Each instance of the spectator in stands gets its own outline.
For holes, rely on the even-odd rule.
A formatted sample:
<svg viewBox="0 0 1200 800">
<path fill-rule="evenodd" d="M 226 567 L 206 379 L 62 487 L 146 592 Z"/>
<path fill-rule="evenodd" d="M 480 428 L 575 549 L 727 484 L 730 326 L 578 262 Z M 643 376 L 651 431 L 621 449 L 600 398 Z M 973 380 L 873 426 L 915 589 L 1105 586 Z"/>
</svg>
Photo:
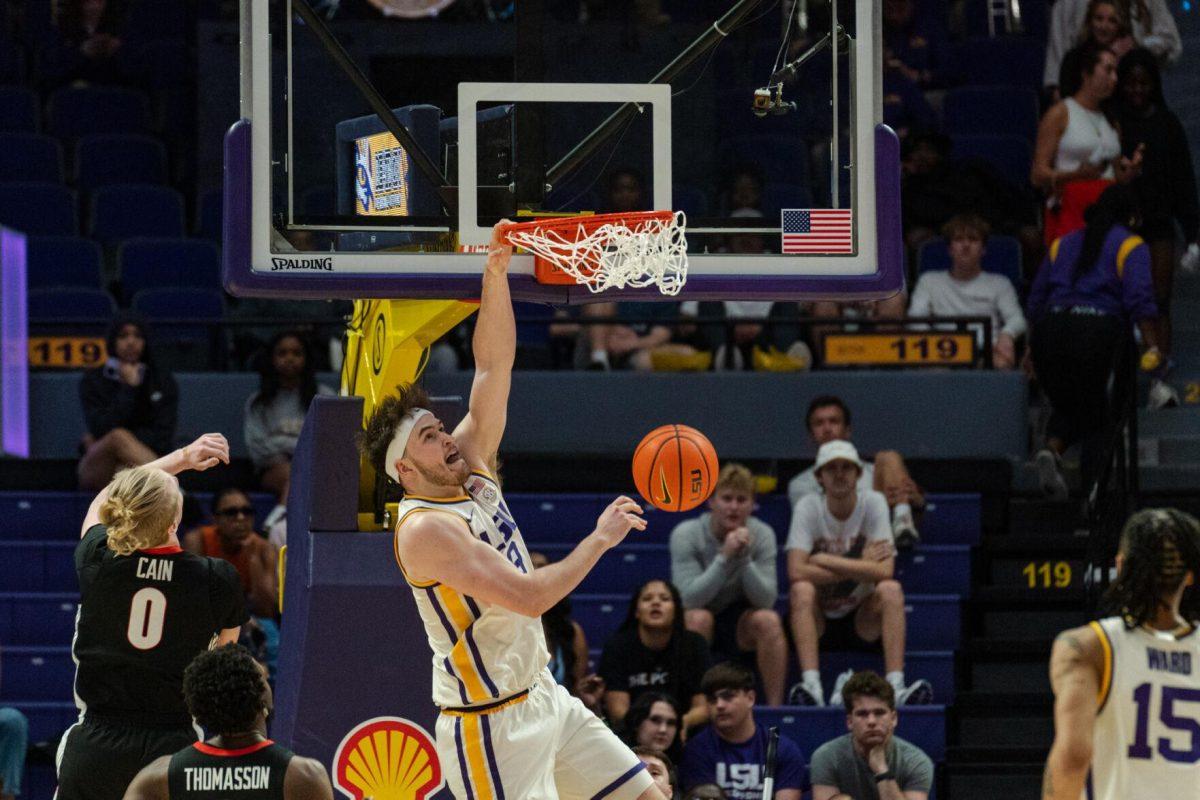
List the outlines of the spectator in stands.
<svg viewBox="0 0 1200 800">
<path fill-rule="evenodd" d="M 671 533 L 672 582 L 679 588 L 685 608 L 685 627 L 703 636 L 714 651 L 731 658 L 745 653 L 754 655 L 762 681 L 768 706 L 783 704 L 786 677 L 787 647 L 782 620 L 774 608 L 778 593 L 776 566 L 778 545 L 775 533 L 765 522 L 751 516 L 755 502 L 754 477 L 744 465 L 730 462 L 723 465 L 708 504 L 709 511 L 678 524 Z"/>
<path fill-rule="evenodd" d="M 1080 59 L 1083 52 L 1088 46 L 1097 46 L 1111 49 L 1119 61 L 1134 45 L 1127 18 L 1116 0 L 1092 0 L 1087 5 L 1086 19 L 1076 44 L 1064 53 L 1047 51 L 1044 81 L 1051 104 L 1075 94 L 1080 87 Z"/>
<path fill-rule="evenodd" d="M 678 589 L 666 580 L 653 579 L 646 582 L 632 594 L 626 617 L 620 628 L 604 645 L 598 672 L 606 684 L 604 703 L 607 716 L 612 725 L 622 724 L 632 701 L 645 691 L 665 692 L 688 706 L 682 720 L 684 731 L 707 720 L 707 708 L 700 683 L 709 659 L 708 646 L 703 637 L 685 629 L 682 602 Z"/>
<path fill-rule="evenodd" d="M 722 210 L 731 213 L 741 209 L 762 210 L 762 197 L 764 182 L 761 169 L 753 163 L 743 163 L 737 165 L 727 176 L 721 189 Z"/>
<path fill-rule="evenodd" d="M 1080 88 L 1076 93 L 1051 107 L 1043 117 L 1039 126 L 1030 180 L 1048 197 L 1045 215 L 1045 241 L 1049 243 L 1061 236 L 1083 227 L 1083 213 L 1112 182 L 1126 183 L 1135 178 L 1141 166 L 1142 151 L 1139 147 L 1130 157 L 1122 156 L 1119 135 L 1107 113 L 1105 103 L 1115 88 L 1117 59 L 1111 50 L 1093 44 L 1085 48 L 1080 56 Z"/>
<path fill-rule="evenodd" d="M 996 369 L 1013 369 L 1016 365 L 1016 341 L 1025 332 L 1026 324 L 1014 286 L 1006 276 L 982 272 L 982 261 L 990 228 L 982 218 L 972 213 L 953 217 L 943 228 L 943 235 L 948 242 L 951 259 L 951 270 L 925 272 L 918 281 L 909 308 L 909 316 L 923 317 L 984 316 L 992 320 L 993 364 Z"/>
<path fill-rule="evenodd" d="M 881 641 L 888 682 L 895 688 L 899 704 L 920 704 L 932 701 L 932 687 L 923 679 L 906 686 L 904 671 L 906 624 L 903 587 L 894 579 L 895 549 L 887 517 L 887 504 L 880 493 L 858 487 L 864 466 L 854 446 L 847 441 L 833 440 L 820 446 L 814 472 L 825 494 L 807 494 L 796 505 L 786 546 L 790 581 L 791 623 L 803 679 L 792 688 L 790 699 L 794 704 L 825 705 L 819 669 L 818 640 L 825 637 L 827 647 L 860 647 Z M 830 695 L 830 705 L 842 702 L 844 685 L 853 671 L 841 674 Z"/>
<path fill-rule="evenodd" d="M 571 605 L 569 595 L 541 616 L 550 657 L 549 668 L 556 681 L 582 700 L 589 709 L 598 712 L 604 687 L 599 675 L 588 675 L 589 648 L 585 634 L 581 626 L 571 618 Z M 535 569 L 540 569 L 550 562 L 542 552 L 530 552 L 530 560 Z"/>
<path fill-rule="evenodd" d="M 28 721 L 20 711 L 11 707 L 0 707 L 0 800 L 12 800 L 21 794 L 21 788 L 25 765 L 28 737 Z"/>
<path fill-rule="evenodd" d="M 254 530 L 255 510 L 248 495 L 238 487 L 224 487 L 214 495 L 212 506 L 213 523 L 186 532 L 182 544 L 184 549 L 198 555 L 221 558 L 233 564 L 241 580 L 250 613 L 260 619 L 274 620 L 278 615 L 278 589 L 276 573 L 277 551 L 268 541 Z"/>
<path fill-rule="evenodd" d="M 680 758 L 683 732 L 681 723 L 682 715 L 676 700 L 669 695 L 655 691 L 646 691 L 639 695 L 630 707 L 624 721 L 624 741 L 631 747 L 648 747 L 667 753 L 676 759 Z"/>
<path fill-rule="evenodd" d="M 886 52 L 885 69 L 895 70 L 908 81 L 923 90 L 937 87 L 941 84 L 942 50 L 950 40 L 943 22 L 939 17 L 940 6 L 936 3 L 922 2 L 918 0 L 884 0 L 882 13 L 883 19 L 883 41 Z"/>
<path fill-rule="evenodd" d="M 1126 55 L 1118 68 L 1117 112 L 1124 152 L 1131 153 L 1143 145 L 1144 153 L 1141 175 L 1132 182 L 1144 215 L 1140 232 L 1149 247 L 1156 305 L 1159 313 L 1158 345 L 1164 355 L 1159 377 L 1165 377 L 1172 365 L 1170 310 L 1175 262 L 1175 222 L 1179 223 L 1192 260 L 1200 259 L 1200 211 L 1190 149 L 1185 130 L 1174 113 L 1166 106 L 1158 64 L 1151 52 L 1139 48 Z"/>
<path fill-rule="evenodd" d="M 120 467 L 144 464 L 171 450 L 175 435 L 178 395 L 176 382 L 170 373 L 156 366 L 151 356 L 146 324 L 140 317 L 128 312 L 118 312 L 111 324 L 106 338 L 108 357 L 104 364 L 85 372 L 81 379 L 79 389 L 87 431 L 82 440 L 83 456 L 78 466 L 80 488 L 96 491 L 104 487 Z"/>
<path fill-rule="evenodd" d="M 1182 52 L 1182 43 L 1170 9 L 1165 0 L 1116 0 L 1115 7 L 1122 27 L 1128 30 L 1134 44 L 1150 50 L 1161 64 L 1166 65 L 1176 61 Z M 1089 34 L 1104 45 L 1104 31 L 1098 36 L 1092 16 L 1093 6 L 1099 0 L 1061 0 L 1053 4 L 1046 53 L 1044 80 L 1047 85 L 1054 82 L 1069 50 Z M 1116 53 L 1119 58 L 1130 47 L 1121 41 L 1121 34 L 1116 34 L 1109 46 L 1116 45 Z M 1070 96 L 1070 92 L 1063 90 L 1062 96 Z"/>
<path fill-rule="evenodd" d="M 664 752 L 656 748 L 640 746 L 634 746 L 633 751 L 643 763 L 663 797 L 669 800 L 675 797 L 675 787 L 678 781 L 671 758 Z"/>
<path fill-rule="evenodd" d="M 767 728 L 756 723 L 753 711 L 756 700 L 753 674 L 743 666 L 728 662 L 713 667 L 704 674 L 702 688 L 709 705 L 712 724 L 691 738 L 686 745 L 680 772 L 682 784 L 689 789 L 702 784 L 718 784 L 730 800 L 760 800 L 763 795 L 763 781 L 768 739 Z M 805 788 L 805 763 L 803 754 L 789 737 L 781 735 L 777 745 L 774 800 L 799 800 Z"/>
<path fill-rule="evenodd" d="M 873 672 L 856 672 L 843 687 L 843 702 L 846 710 L 848 733 L 824 744 L 815 751 L 811 760 L 812 800 L 835 800 L 840 797 L 857 800 L 924 800 L 932 790 L 934 771 L 931 759 L 916 746 L 894 735 L 898 720 L 893 686 Z"/>
<path fill-rule="evenodd" d="M 123 48 L 121 29 L 123 22 L 123 4 L 117 0 L 62 0 L 56 4 L 55 25 L 51 32 L 51 38 L 41 53 L 42 75 L 49 87 L 80 81 L 92 83 L 121 83 L 125 78 L 120 59 Z"/>
<path fill-rule="evenodd" d="M 903 143 L 910 135 L 935 130 L 939 125 L 937 113 L 930 104 L 920 86 L 911 76 L 912 72 L 885 50 L 885 62 L 882 81 L 883 121 L 893 128 Z"/>
<path fill-rule="evenodd" d="M 1027 302 L 1030 323 L 1029 362 L 1052 407 L 1045 447 L 1034 456 L 1042 490 L 1054 499 L 1066 499 L 1069 491 L 1061 473 L 1061 456 L 1071 444 L 1081 443 L 1081 469 L 1084 491 L 1089 491 L 1100 466 L 1110 406 L 1108 386 L 1114 367 L 1125 351 L 1131 322 L 1136 324 L 1146 350 L 1141 361 L 1144 369 L 1156 369 L 1162 360 L 1158 345 L 1158 327 L 1148 246 L 1133 232 L 1140 224 L 1140 210 L 1134 190 L 1127 186 L 1112 186 L 1086 212 L 1086 227 L 1054 241 L 1036 276 Z M 1115 394 L 1121 390 L 1125 375 L 1120 369 Z"/>
<path fill-rule="evenodd" d="M 914 518 L 925 509 L 926 502 L 923 492 L 910 475 L 903 457 L 896 450 L 877 451 L 874 463 L 863 462 L 857 488 L 864 492 L 874 489 L 883 494 L 889 507 L 893 536 L 898 547 L 903 550 L 913 547 L 920 540 Z M 851 441 L 851 413 L 848 406 L 841 398 L 831 395 L 821 395 L 810 401 L 805 420 L 808 433 L 818 448 L 832 441 Z M 815 466 L 802 472 L 788 483 L 789 503 L 794 509 L 803 497 L 822 493 L 822 487 L 818 480 Z"/>
</svg>

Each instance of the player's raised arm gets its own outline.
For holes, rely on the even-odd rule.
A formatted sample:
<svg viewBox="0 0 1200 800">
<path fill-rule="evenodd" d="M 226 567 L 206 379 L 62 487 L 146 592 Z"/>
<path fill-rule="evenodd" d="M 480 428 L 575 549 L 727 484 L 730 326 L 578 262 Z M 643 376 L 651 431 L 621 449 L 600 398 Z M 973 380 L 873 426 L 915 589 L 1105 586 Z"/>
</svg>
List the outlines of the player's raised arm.
<svg viewBox="0 0 1200 800">
<path fill-rule="evenodd" d="M 1050 664 L 1050 679 L 1055 698 L 1054 708 L 1055 738 L 1046 763 L 1041 796 L 1043 800 L 1078 800 L 1083 794 L 1088 771 L 1092 762 L 1094 729 L 1098 710 L 1098 697 L 1103 658 L 1101 646 L 1094 630 L 1087 626 L 1062 632 L 1054 642 Z"/>
<path fill-rule="evenodd" d="M 505 428 L 507 407 L 516 348 L 516 331 L 507 273 L 513 247 L 502 239 L 497 226 L 493 231 L 483 278 L 480 306 L 472 343 L 475 361 L 475 372 L 467 414 L 453 434 L 468 463 L 491 470 Z"/>
</svg>

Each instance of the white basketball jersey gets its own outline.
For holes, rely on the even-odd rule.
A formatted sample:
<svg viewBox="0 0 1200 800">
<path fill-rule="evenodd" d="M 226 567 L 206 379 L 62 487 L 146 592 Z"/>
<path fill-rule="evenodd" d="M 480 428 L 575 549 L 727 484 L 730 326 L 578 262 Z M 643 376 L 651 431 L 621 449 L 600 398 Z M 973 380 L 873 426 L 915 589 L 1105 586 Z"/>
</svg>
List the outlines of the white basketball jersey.
<svg viewBox="0 0 1200 800">
<path fill-rule="evenodd" d="M 416 583 L 407 577 L 426 630 L 433 657 L 433 700 L 440 708 L 484 705 L 529 689 L 550 660 L 540 618 L 532 618 L 470 597 L 468 587 L 452 588 L 435 581 Z M 498 484 L 485 473 L 471 472 L 461 496 L 441 499 L 407 495 L 399 504 L 397 528 L 412 514 L 433 511 L 447 512 L 464 520 L 472 535 L 501 552 L 513 569 L 524 573 L 532 569 L 527 548 L 513 518 L 504 501 Z"/>
<path fill-rule="evenodd" d="M 1105 656 L 1099 699 L 1100 706 L 1095 729 L 1089 800 L 1183 800 L 1200 799 L 1200 636 L 1194 627 L 1180 635 L 1141 628 L 1127 629 L 1119 617 L 1111 617 L 1090 624 L 1099 636 Z"/>
</svg>

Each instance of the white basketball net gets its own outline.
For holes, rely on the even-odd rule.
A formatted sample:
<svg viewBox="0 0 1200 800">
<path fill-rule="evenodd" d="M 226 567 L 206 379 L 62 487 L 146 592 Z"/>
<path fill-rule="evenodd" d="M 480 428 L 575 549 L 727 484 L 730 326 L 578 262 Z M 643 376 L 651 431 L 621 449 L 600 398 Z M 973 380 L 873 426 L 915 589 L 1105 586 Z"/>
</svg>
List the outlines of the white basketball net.
<svg viewBox="0 0 1200 800">
<path fill-rule="evenodd" d="M 670 220 L 651 218 L 635 221 L 633 225 L 604 223 L 589 233 L 582 223 L 565 235 L 563 231 L 552 229 L 513 230 L 506 234 L 510 242 L 553 264 L 594 293 L 613 288 L 657 286 L 663 295 L 677 295 L 685 283 L 688 264 L 684 213 L 676 212 Z"/>
</svg>

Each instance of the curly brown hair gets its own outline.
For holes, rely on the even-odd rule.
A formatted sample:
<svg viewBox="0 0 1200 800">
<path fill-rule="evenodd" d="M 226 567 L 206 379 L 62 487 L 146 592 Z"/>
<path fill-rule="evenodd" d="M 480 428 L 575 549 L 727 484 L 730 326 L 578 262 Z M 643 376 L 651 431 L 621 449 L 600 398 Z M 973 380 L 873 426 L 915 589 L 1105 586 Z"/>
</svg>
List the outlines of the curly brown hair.
<svg viewBox="0 0 1200 800">
<path fill-rule="evenodd" d="M 852 713 L 855 699 L 859 697 L 872 697 L 885 703 L 890 710 L 895 710 L 895 690 L 889 682 L 872 671 L 866 670 L 855 673 L 844 685 L 842 691 L 843 703 L 847 714 Z"/>
<path fill-rule="evenodd" d="M 397 427 L 408 412 L 417 407 L 429 407 L 429 397 L 422 388 L 414 384 L 397 386 L 397 394 L 383 399 L 372 413 L 364 428 L 356 438 L 359 449 L 379 475 L 386 475 L 386 467 L 384 463 L 388 447 L 396 433 Z"/>
</svg>

